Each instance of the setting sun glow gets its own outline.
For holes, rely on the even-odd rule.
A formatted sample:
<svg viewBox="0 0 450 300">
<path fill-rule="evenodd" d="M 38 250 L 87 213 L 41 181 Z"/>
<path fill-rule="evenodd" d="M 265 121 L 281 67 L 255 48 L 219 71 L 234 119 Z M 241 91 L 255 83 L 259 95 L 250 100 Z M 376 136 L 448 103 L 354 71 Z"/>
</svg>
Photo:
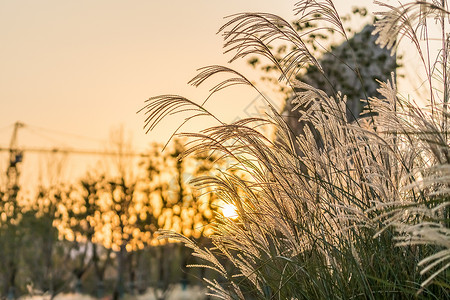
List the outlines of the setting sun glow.
<svg viewBox="0 0 450 300">
<path fill-rule="evenodd" d="M 237 210 L 235 206 L 231 204 L 224 204 L 222 208 L 222 214 L 227 218 L 233 219 L 233 220 L 238 218 Z"/>
</svg>

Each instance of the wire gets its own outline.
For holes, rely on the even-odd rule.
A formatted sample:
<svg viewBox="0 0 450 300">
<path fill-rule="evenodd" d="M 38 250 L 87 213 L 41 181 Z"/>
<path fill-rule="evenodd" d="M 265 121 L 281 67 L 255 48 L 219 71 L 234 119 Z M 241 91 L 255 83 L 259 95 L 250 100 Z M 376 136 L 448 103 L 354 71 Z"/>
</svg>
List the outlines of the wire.
<svg viewBox="0 0 450 300">
<path fill-rule="evenodd" d="M 106 143 L 107 141 L 103 139 L 100 139 L 86 136 L 78 134 L 70 133 L 52 129 L 46 128 L 39 126 L 32 125 L 28 124 L 24 124 L 28 127 L 32 127 L 36 129 L 53 133 L 66 136 L 71 136 L 75 138 L 93 141 L 101 143 Z"/>
<path fill-rule="evenodd" d="M 121 156 L 125 157 L 129 156 L 138 157 L 150 157 L 151 155 L 146 153 L 128 152 L 119 153 L 111 151 L 85 150 L 87 149 L 62 148 L 48 148 L 28 147 L 20 148 L 20 150 L 25 152 L 46 153 L 53 153 L 74 154 L 91 155 L 114 156 Z M 12 150 L 8 147 L 0 147 L 0 152 L 5 151 L 9 151 Z"/>
<path fill-rule="evenodd" d="M 69 147 L 64 143 L 57 139 L 48 136 L 38 131 L 44 131 L 66 136 L 70 136 L 75 137 L 79 139 L 94 141 L 99 143 L 106 144 L 106 140 L 98 139 L 76 134 L 68 133 L 61 131 L 55 130 L 27 124 L 22 123 L 23 127 L 22 128 L 26 129 L 30 132 L 42 138 L 51 142 L 55 145 L 59 145 L 52 148 L 26 147 L 21 147 L 21 151 L 34 152 L 63 153 L 81 154 L 90 155 L 114 155 L 133 156 L 148 157 L 149 155 L 144 153 L 134 152 L 117 153 L 112 151 L 100 151 L 96 150 L 76 149 Z M 12 150 L 8 147 L 0 147 L 0 152 L 5 151 L 9 151 Z M 0 129 L 0 131 L 10 127 L 14 126 L 14 124 Z M 65 147 L 61 147 L 62 144 Z"/>
<path fill-rule="evenodd" d="M 53 138 L 49 137 L 26 126 L 26 127 L 23 128 L 26 129 L 30 132 L 46 140 L 51 142 L 56 145 L 62 144 L 66 146 L 67 146 L 66 144 L 62 143 L 59 141 Z"/>
</svg>

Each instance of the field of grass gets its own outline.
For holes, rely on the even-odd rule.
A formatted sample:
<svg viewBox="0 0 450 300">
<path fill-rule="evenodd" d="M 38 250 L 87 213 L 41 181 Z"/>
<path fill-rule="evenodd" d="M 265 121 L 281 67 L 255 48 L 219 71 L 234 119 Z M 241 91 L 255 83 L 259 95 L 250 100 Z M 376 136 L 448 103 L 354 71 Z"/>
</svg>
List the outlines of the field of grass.
<svg viewBox="0 0 450 300">
<path fill-rule="evenodd" d="M 427 90 L 423 99 L 398 94 L 395 76 L 385 82 L 379 82 L 374 78 L 361 78 L 354 55 L 341 62 L 361 81 L 374 80 L 379 86 L 379 97 L 364 96 L 364 114 L 355 120 L 348 120 L 346 95 L 333 88 L 311 46 L 303 41 L 305 34 L 332 31 L 350 40 L 331 0 L 301 0 L 294 7 L 299 24 L 318 21 L 319 27 L 299 33 L 284 19 L 272 14 L 241 13 L 231 16 L 220 31 L 224 35 L 226 52 L 236 53 L 232 60 L 258 55 L 278 69 L 280 82 L 290 88 L 291 104 L 299 116 L 300 135 L 294 131 L 276 110 L 268 111 L 267 117 L 243 119 L 230 124 L 224 123 L 206 110 L 203 104 L 175 95 L 163 95 L 150 98 L 143 109 L 149 115 L 147 126 L 152 128 L 168 114 L 190 111 L 193 117 L 201 115 L 217 119 L 218 125 L 199 132 L 184 134 L 191 139 L 185 155 L 201 152 L 220 154 L 230 167 L 212 176 L 196 178 L 193 183 L 201 188 L 212 187 L 219 198 L 236 208 L 238 218 L 219 218 L 214 225 L 213 247 L 202 248 L 180 234 L 164 231 L 165 237 L 179 240 L 194 250 L 194 255 L 204 260 L 205 264 L 223 277 L 223 281 L 207 280 L 211 293 L 223 299 L 450 299 L 450 294 L 450 210 L 450 149 L 448 125 L 448 100 L 450 88 L 448 81 L 448 41 L 449 15 L 447 1 L 407 3 L 396 6 L 380 2 L 382 10 L 375 24 L 378 44 L 395 52 L 400 42 L 410 43 L 420 59 L 416 69 L 422 68 L 427 76 L 426 81 L 417 85 Z M 227 66 L 209 66 L 201 70 L 191 83 L 196 87 L 218 74 L 230 76 L 212 88 L 211 94 L 238 84 L 258 90 L 258 86 Z M 304 68 L 313 68 L 323 75 L 329 92 L 297 80 Z M 442 48 L 436 58 L 429 51 L 429 25 L 432 21 L 438 25 Z M 277 59 L 273 44 L 279 41 L 288 44 L 289 53 Z M 276 134 L 271 138 L 263 128 L 271 127 Z M 222 263 L 224 257 L 234 266 L 228 269 Z M 419 106 L 415 102 L 427 104 Z"/>
</svg>

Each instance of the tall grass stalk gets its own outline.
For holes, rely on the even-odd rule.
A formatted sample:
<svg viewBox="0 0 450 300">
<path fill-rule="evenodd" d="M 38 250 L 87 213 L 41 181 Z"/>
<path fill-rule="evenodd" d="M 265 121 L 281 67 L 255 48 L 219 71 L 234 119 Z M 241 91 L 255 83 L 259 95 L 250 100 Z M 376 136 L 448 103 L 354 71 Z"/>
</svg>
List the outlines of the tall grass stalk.
<svg viewBox="0 0 450 300">
<path fill-rule="evenodd" d="M 319 60 L 313 56 L 299 34 L 283 18 L 270 14 L 243 13 L 232 16 L 219 31 L 224 35 L 226 51 L 235 53 L 233 60 L 257 54 L 267 58 L 277 66 L 283 80 L 292 88 L 294 109 L 301 111 L 302 134 L 296 137 L 283 118 L 273 109 L 264 119 L 250 118 L 227 124 L 219 121 L 219 125 L 196 133 L 185 134 L 192 139 L 185 156 L 198 151 L 219 153 L 233 164 L 217 176 L 196 178 L 192 183 L 200 187 L 212 187 L 224 202 L 236 205 L 238 217 L 235 221 L 218 215 L 212 240 L 215 248 L 201 248 L 189 239 L 171 232 L 163 232 L 165 237 L 180 240 L 195 251 L 193 255 L 205 259 L 205 266 L 215 270 L 223 277 L 223 281 L 207 281 L 212 295 L 224 299 L 407 299 L 414 297 L 428 299 L 450 299 L 450 231 L 449 227 L 450 185 L 450 160 L 448 130 L 448 27 L 449 14 L 446 1 L 421 1 L 395 6 L 379 3 L 386 8 L 375 25 L 379 43 L 394 51 L 404 36 L 411 41 L 419 54 L 426 73 L 430 96 L 425 107 L 418 107 L 412 99 L 398 95 L 395 79 L 378 83 L 382 97 L 365 99 L 368 117 L 349 122 L 346 116 L 346 96 L 338 92 L 331 95 L 304 83 L 293 80 L 301 68 L 312 64 L 321 70 Z M 168 114 L 192 111 L 192 116 L 211 115 L 203 106 L 179 96 L 163 95 L 151 98 L 143 109 L 148 116 L 145 127 L 152 129 Z M 296 4 L 295 11 L 301 20 L 318 19 L 327 24 L 321 30 L 332 29 L 345 34 L 340 19 L 332 2 L 327 0 L 302 0 Z M 244 76 L 226 67 L 208 66 L 194 80 L 196 86 L 218 73 L 228 73 L 230 78 L 213 87 L 212 93 L 237 84 L 243 84 L 256 89 Z M 436 60 L 431 60 L 427 44 L 421 43 L 419 33 L 426 38 L 430 19 L 440 23 L 442 48 Z M 279 40 L 291 43 L 294 50 L 280 61 L 275 58 L 270 44 Z M 260 129 L 261 123 L 275 127 L 276 137 L 270 140 Z M 230 262 L 233 267 L 228 269 L 224 261 Z"/>
</svg>

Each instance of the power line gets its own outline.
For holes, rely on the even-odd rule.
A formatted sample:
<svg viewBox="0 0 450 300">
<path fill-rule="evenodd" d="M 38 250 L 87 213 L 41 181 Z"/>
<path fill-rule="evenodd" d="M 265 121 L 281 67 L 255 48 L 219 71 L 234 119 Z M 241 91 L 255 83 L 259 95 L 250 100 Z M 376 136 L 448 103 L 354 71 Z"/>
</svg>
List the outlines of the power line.
<svg viewBox="0 0 450 300">
<path fill-rule="evenodd" d="M 27 152 L 50 153 L 80 154 L 89 155 L 105 155 L 116 156 L 114 155 L 123 156 L 132 156 L 149 157 L 149 155 L 147 154 L 131 152 L 126 152 L 102 151 L 95 150 L 77 149 L 66 147 L 63 148 L 59 147 L 48 148 L 36 147 L 18 147 L 15 142 L 8 147 L 0 147 L 0 151 L 7 151 L 11 153 L 16 152 Z M 51 141 L 54 143 L 60 143 L 55 139 L 51 138 L 37 131 L 38 130 L 56 133 L 62 135 L 76 137 L 82 139 L 105 143 L 107 141 L 88 137 L 82 135 L 74 134 L 56 130 L 45 128 L 38 126 L 30 126 L 29 124 L 25 124 L 21 122 L 17 122 L 13 125 L 19 128 L 26 128 L 30 132 L 41 137 Z M 15 141 L 17 133 L 13 133 L 13 140 Z M 10 125 L 3 129 L 13 126 Z"/>
<path fill-rule="evenodd" d="M 37 136 L 54 144 L 61 144 L 61 142 L 54 138 L 48 136 L 39 132 L 38 131 L 33 129 L 28 126 L 24 127 L 24 129 L 29 130 L 27 131 Z"/>
<path fill-rule="evenodd" d="M 51 153 L 74 154 L 97 155 L 121 156 L 130 156 L 149 157 L 149 154 L 141 153 L 127 152 L 119 153 L 121 152 L 116 152 L 89 150 L 78 149 L 64 148 L 40 148 L 36 147 L 20 148 L 19 149 L 4 147 L 0 147 L 0 151 L 9 151 L 7 152 L 14 151 L 32 152 L 41 153 Z"/>
<path fill-rule="evenodd" d="M 26 127 L 29 127 L 44 131 L 50 132 L 56 134 L 67 136 L 71 136 L 75 138 L 93 141 L 101 143 L 106 143 L 107 141 L 103 139 L 96 138 L 90 137 L 83 135 L 65 132 L 64 131 L 56 130 L 39 126 L 32 125 L 28 124 L 25 124 Z"/>
</svg>

